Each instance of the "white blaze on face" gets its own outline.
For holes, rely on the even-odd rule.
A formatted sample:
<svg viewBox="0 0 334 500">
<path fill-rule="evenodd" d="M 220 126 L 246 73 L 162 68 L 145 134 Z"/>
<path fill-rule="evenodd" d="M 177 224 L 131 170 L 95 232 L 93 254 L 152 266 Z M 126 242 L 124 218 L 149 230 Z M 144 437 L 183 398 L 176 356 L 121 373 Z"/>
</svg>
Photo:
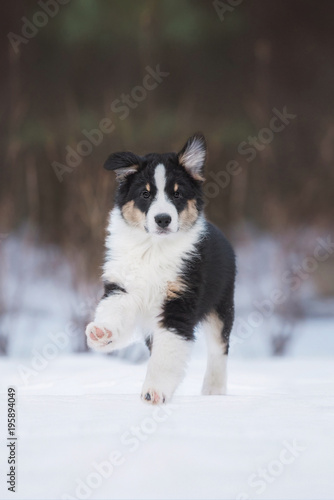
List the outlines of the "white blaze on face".
<svg viewBox="0 0 334 500">
<path fill-rule="evenodd" d="M 178 214 L 176 209 L 173 203 L 169 200 L 165 191 L 166 181 L 166 170 L 164 164 L 158 164 L 155 169 L 154 178 L 156 186 L 157 191 L 156 196 L 151 205 L 148 211 L 147 216 L 147 228 L 150 233 L 157 233 L 160 229 L 156 223 L 155 218 L 158 215 L 163 214 L 167 214 L 171 217 L 171 221 L 168 228 L 171 232 L 176 232 L 178 229 Z"/>
</svg>

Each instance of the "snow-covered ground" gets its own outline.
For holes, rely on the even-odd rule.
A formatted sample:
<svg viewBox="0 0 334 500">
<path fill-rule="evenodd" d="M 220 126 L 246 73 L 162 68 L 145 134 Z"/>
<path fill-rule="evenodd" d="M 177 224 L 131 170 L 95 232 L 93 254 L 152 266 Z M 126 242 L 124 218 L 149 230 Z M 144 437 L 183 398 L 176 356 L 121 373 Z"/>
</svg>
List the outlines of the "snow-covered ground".
<svg viewBox="0 0 334 500">
<path fill-rule="evenodd" d="M 139 345 L 119 353 L 119 357 L 70 353 L 81 348 L 84 341 L 84 325 L 92 315 L 96 302 L 101 294 L 100 287 L 83 289 L 75 285 L 72 266 L 56 247 L 41 248 L 13 236 L 6 239 L 0 247 L 0 272 L 2 284 L 0 291 L 0 350 L 8 354 L 0 359 L 0 498 L 33 499 L 92 498 L 127 499 L 258 499 L 332 499 L 334 489 L 334 326 L 331 269 L 325 261 L 316 264 L 314 271 L 305 274 L 294 291 L 287 289 L 281 278 L 287 270 L 298 268 L 303 262 L 303 254 L 288 251 L 274 238 L 251 238 L 237 249 L 239 269 L 236 291 L 236 317 L 231 339 L 228 393 L 225 397 L 199 395 L 205 368 L 204 343 L 200 331 L 186 379 L 170 405 L 155 408 L 141 403 L 139 396 L 146 369 L 147 349 Z M 17 387 L 18 438 L 17 447 L 17 492 L 7 491 L 6 478 L 8 463 L 6 401 L 7 386 Z M 271 358 L 273 335 L 290 329 L 291 335 L 285 349 L 285 358 Z M 268 300 L 277 288 L 285 296 L 284 309 L 273 307 Z M 322 297 L 316 287 L 320 279 L 328 298 Z M 311 255 L 316 239 L 314 235 L 310 247 L 302 250 Z"/>
<path fill-rule="evenodd" d="M 163 407 L 152 407 L 139 401 L 139 394 L 147 363 L 135 365 L 113 357 L 86 354 L 59 356 L 25 384 L 19 373 L 23 366 L 30 366 L 26 359 L 3 358 L 0 367 L 1 393 L 1 471 L 0 498 L 41 499 L 81 498 L 112 499 L 220 499 L 224 498 L 303 499 L 329 499 L 333 497 L 334 443 L 334 367 L 333 358 L 239 360 L 232 357 L 229 364 L 228 396 L 199 396 L 206 361 L 196 349 L 185 380 L 171 404 Z M 18 439 L 17 493 L 7 492 L 5 474 L 8 468 L 5 438 L 6 422 L 6 389 L 9 384 L 17 387 Z"/>
<path fill-rule="evenodd" d="M 233 356 L 250 358 L 268 356 L 273 352 L 272 339 L 274 334 L 278 335 L 288 328 L 292 332 L 283 354 L 288 356 L 329 355 L 334 356 L 334 296 L 329 294 L 326 300 L 317 292 L 315 284 L 321 273 L 325 274 L 327 283 L 333 282 L 329 269 L 323 267 L 329 264 L 333 256 L 324 262 L 320 262 L 317 268 L 300 279 L 294 291 L 287 289 L 282 280 L 283 273 L 304 261 L 293 252 L 288 253 L 283 250 L 282 243 L 272 237 L 264 236 L 251 239 L 236 247 L 238 266 L 236 289 L 236 314 L 232 335 L 232 348 Z M 92 318 L 97 303 L 102 293 L 102 284 L 78 284 L 72 265 L 59 248 L 50 245 L 38 246 L 33 239 L 25 239 L 18 235 L 11 235 L 0 244 L 0 354 L 3 341 L 7 344 L 6 353 L 10 356 L 33 356 L 35 351 L 41 352 L 57 333 L 63 332 L 68 340 L 61 350 L 63 354 L 82 349 L 85 342 L 84 327 Z M 269 300 L 275 290 L 281 290 L 285 299 L 281 308 Z M 305 243 L 305 252 L 310 251 Z M 310 240 L 315 244 L 315 236 Z M 24 259 L 20 258 L 24 251 Z"/>
</svg>

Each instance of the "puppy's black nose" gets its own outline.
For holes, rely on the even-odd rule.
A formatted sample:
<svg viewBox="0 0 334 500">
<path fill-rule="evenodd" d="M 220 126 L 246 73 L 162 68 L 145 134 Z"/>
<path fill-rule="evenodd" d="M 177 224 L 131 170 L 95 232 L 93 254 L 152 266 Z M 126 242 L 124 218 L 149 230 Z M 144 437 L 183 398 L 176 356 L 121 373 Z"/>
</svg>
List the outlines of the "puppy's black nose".
<svg viewBox="0 0 334 500">
<path fill-rule="evenodd" d="M 167 214 L 161 213 L 163 214 L 157 214 L 159 215 L 155 216 L 155 220 L 157 225 L 162 228 L 165 228 L 170 224 L 171 220 L 171 216 Z"/>
</svg>

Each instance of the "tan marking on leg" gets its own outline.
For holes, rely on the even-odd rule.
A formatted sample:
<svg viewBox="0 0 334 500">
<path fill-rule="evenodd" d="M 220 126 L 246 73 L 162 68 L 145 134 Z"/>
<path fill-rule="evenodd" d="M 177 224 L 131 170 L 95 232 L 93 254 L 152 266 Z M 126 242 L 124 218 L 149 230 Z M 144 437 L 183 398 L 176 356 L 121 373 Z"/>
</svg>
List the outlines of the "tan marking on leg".
<svg viewBox="0 0 334 500">
<path fill-rule="evenodd" d="M 134 206 L 134 200 L 131 200 L 122 207 L 122 214 L 125 220 L 131 225 L 137 227 L 144 228 L 145 218 L 145 214 L 138 209 L 138 208 Z"/>
<path fill-rule="evenodd" d="M 208 357 L 207 362 L 207 366 L 202 388 L 202 394 L 213 394 L 217 395 L 226 393 L 226 386 L 227 376 L 226 372 L 227 356 L 225 353 L 227 347 L 222 335 L 224 324 L 215 311 L 212 311 L 205 319 L 202 325 L 202 329 L 204 330 L 207 344 L 207 353 Z"/>
<path fill-rule="evenodd" d="M 183 229 L 190 229 L 196 221 L 198 217 L 198 211 L 196 207 L 196 200 L 194 199 L 192 200 L 188 200 L 187 203 L 187 207 L 181 212 L 179 217 L 180 219 L 180 228 Z"/>
<path fill-rule="evenodd" d="M 186 286 L 181 277 L 177 277 L 176 281 L 171 282 L 170 280 L 167 284 L 167 299 L 170 300 L 177 298 L 186 290 Z"/>
</svg>

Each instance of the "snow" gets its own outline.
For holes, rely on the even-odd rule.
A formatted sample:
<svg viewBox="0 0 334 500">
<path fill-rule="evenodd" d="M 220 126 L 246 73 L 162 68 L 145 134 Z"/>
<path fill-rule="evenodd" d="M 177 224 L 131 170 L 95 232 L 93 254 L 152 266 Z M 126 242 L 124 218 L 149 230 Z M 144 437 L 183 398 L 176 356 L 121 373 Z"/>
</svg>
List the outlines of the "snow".
<svg viewBox="0 0 334 500">
<path fill-rule="evenodd" d="M 101 284 L 75 284 L 74 268 L 59 248 L 51 245 L 36 245 L 33 240 L 13 234 L 0 243 L 0 272 L 2 286 L 0 290 L 0 353 L 2 337 L 8 341 L 7 355 L 12 356 L 31 356 L 35 353 L 40 353 L 56 334 L 62 332 L 68 337 L 68 343 L 61 349 L 64 354 L 82 349 L 85 341 L 83 333 L 85 326 L 93 316 L 96 305 L 102 294 Z M 275 306 L 271 314 L 264 313 L 260 315 L 260 323 L 254 327 L 252 319 L 253 313 L 260 314 L 256 304 L 266 302 L 272 291 L 278 288 L 283 290 L 281 278 L 284 271 L 290 268 L 295 258 L 295 254 L 285 254 L 281 243 L 271 236 L 257 237 L 253 236 L 236 246 L 238 269 L 236 289 L 236 316 L 232 333 L 232 356 L 252 358 L 272 355 L 272 335 L 283 331 L 287 323 L 291 328 L 291 339 L 287 345 L 285 355 L 295 357 L 317 355 L 326 356 L 334 356 L 334 297 L 329 297 L 325 300 L 314 292 L 315 287 L 312 279 L 316 277 L 316 272 L 300 284 L 299 288 L 293 292 L 286 292 L 287 303 L 301 306 L 304 315 L 289 324 L 281 310 Z M 141 358 L 141 354 L 131 349 L 119 354 L 136 360 Z M 318 339 L 314 343 L 314 332 Z M 21 260 L 22 250 L 25 258 Z"/>
<path fill-rule="evenodd" d="M 147 363 L 137 364 L 109 356 L 88 354 L 74 355 L 59 355 L 25 383 L 19 374 L 19 366 L 31 367 L 31 362 L 25 358 L 3 358 L 0 367 L 1 393 L 1 430 L 6 429 L 5 408 L 7 386 L 14 385 L 17 389 L 18 436 L 18 480 L 16 493 L 7 492 L 3 474 L 0 486 L 0 498 L 40 499 L 69 498 L 116 499 L 220 499 L 224 498 L 317 499 L 333 498 L 334 407 L 334 364 L 332 358 L 263 358 L 242 360 L 232 356 L 229 362 L 228 396 L 201 396 L 200 391 L 205 365 L 200 342 L 196 349 L 185 380 L 171 403 L 162 407 L 153 407 L 140 402 L 139 395 Z M 0 453 L 2 470 L 7 472 L 6 449 L 3 439 Z M 265 479 L 259 478 L 258 474 L 265 474 Z M 139 437 L 132 436 L 139 430 Z M 103 469 L 96 470 L 103 463 Z"/>
<path fill-rule="evenodd" d="M 58 249 L 52 246 L 39 247 L 32 243 L 13 236 L 7 238 L 0 248 L 1 252 L 0 270 L 2 286 L 6 293 L 2 293 L 1 300 L 4 313 L 0 317 L 0 330 L 9 338 L 9 355 L 24 356 L 34 348 L 42 348 L 47 333 L 63 329 L 70 320 L 73 314 L 75 299 L 73 292 L 71 271 L 68 263 Z M 8 336 L 8 331 L 16 333 Z"/>
<path fill-rule="evenodd" d="M 0 275 L 1 279 L 0 296 L 0 341 L 4 338 L 8 343 L 7 355 L 12 356 L 31 356 L 33 351 L 41 351 L 45 345 L 56 332 L 65 332 L 69 340 L 62 351 L 69 352 L 81 349 L 85 338 L 83 334 L 84 326 L 92 316 L 102 292 L 102 284 L 93 285 L 79 286 L 76 282 L 73 265 L 58 247 L 51 245 L 37 245 L 32 237 L 23 232 L 16 235 L 10 235 L 0 246 Z"/>
<path fill-rule="evenodd" d="M 120 352 L 117 357 L 89 354 L 72 354 L 84 342 L 83 327 L 91 316 L 101 292 L 100 287 L 83 289 L 76 285 L 72 267 L 60 250 L 51 246 L 40 247 L 11 235 L 1 245 L 0 271 L 3 285 L 1 294 L 0 337 L 8 340 L 8 356 L 0 358 L 0 460 L 0 498 L 35 499 L 89 498 L 94 499 L 221 499 L 225 498 L 282 499 L 325 499 L 333 497 L 334 443 L 334 337 L 333 296 L 324 299 L 316 289 L 318 271 L 326 272 L 321 266 L 292 293 L 283 289 L 282 274 L 302 262 L 304 252 L 312 255 L 312 246 L 296 254 L 272 237 L 259 238 L 251 236 L 237 248 L 239 270 L 236 291 L 236 315 L 229 366 L 228 395 L 224 397 L 199 395 L 205 369 L 204 342 L 200 334 L 186 378 L 170 405 L 158 409 L 142 403 L 139 398 L 147 363 L 147 349 L 139 344 Z M 17 387 L 18 437 L 18 477 L 16 494 L 8 491 L 5 478 L 8 471 L 6 440 L 6 389 L 13 385 Z M 285 312 L 276 307 L 270 314 L 263 312 L 260 324 L 253 326 L 252 315 L 276 288 L 282 289 L 287 297 Z M 283 358 L 272 358 L 272 334 L 283 331 L 287 317 L 292 319 L 292 335 Z"/>
</svg>

